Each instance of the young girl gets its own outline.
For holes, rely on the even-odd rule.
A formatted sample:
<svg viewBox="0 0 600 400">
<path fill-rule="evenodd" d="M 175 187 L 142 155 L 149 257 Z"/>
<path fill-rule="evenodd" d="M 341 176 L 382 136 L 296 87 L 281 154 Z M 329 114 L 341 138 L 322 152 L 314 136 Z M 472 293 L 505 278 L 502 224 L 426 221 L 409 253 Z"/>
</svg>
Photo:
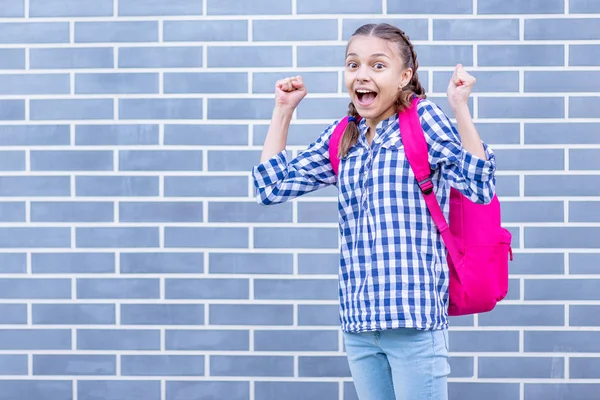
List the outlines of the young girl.
<svg viewBox="0 0 600 400">
<path fill-rule="evenodd" d="M 329 141 L 337 122 L 329 126 L 310 146 L 291 161 L 287 161 L 285 149 L 288 129 L 293 111 L 307 93 L 301 77 L 283 79 L 276 84 L 276 104 L 259 165 L 253 169 L 258 201 L 265 205 L 283 202 L 329 185 L 337 185 L 341 248 L 339 279 L 340 316 L 351 373 L 360 400 L 447 400 L 448 353 L 447 316 L 449 276 L 443 241 L 429 214 L 422 194 L 404 154 L 399 127 L 398 111 L 410 106 L 411 98 L 419 95 L 418 114 L 426 139 L 435 193 L 448 219 L 450 187 L 454 187 L 475 202 L 488 203 L 494 195 L 495 160 L 492 152 L 481 140 L 473 124 L 467 103 L 475 79 L 457 65 L 447 91 L 449 103 L 458 123 L 458 132 L 442 110 L 427 98 L 419 81 L 417 57 L 412 44 L 404 32 L 388 24 L 369 24 L 359 28 L 349 40 L 346 53 L 345 82 L 351 100 L 348 113 L 352 117 L 341 140 L 339 174 L 335 174 L 329 159 Z"/>
</svg>

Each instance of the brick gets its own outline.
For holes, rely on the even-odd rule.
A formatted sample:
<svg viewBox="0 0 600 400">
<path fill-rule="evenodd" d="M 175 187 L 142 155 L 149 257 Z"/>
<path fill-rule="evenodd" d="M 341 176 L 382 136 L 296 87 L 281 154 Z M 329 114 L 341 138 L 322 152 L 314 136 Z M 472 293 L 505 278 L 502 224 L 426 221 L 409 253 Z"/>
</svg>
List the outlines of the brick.
<svg viewBox="0 0 600 400">
<path fill-rule="evenodd" d="M 0 228 L 0 247 L 25 248 L 71 248 L 70 228 L 30 227 L 15 227 L 13 228 Z"/>
<path fill-rule="evenodd" d="M 88 73 L 84 74 L 75 74 L 75 94 L 155 94 L 159 93 L 159 78 L 158 73 Z"/>
<path fill-rule="evenodd" d="M 524 136 L 525 144 L 600 144 L 600 138 L 595 133 L 596 129 L 600 129 L 600 124 L 594 123 L 582 123 L 568 122 L 566 123 L 526 123 L 524 127 Z"/>
<path fill-rule="evenodd" d="M 306 147 L 317 139 L 320 133 L 322 133 L 328 126 L 324 124 L 313 124 L 301 123 L 303 121 L 293 120 L 289 128 L 287 144 L 289 146 L 299 146 Z M 254 125 L 253 134 L 253 145 L 258 146 L 263 146 L 268 131 L 269 125 Z M 328 189 L 318 191 L 307 194 L 307 196 L 318 195 Z M 337 189 L 333 188 L 335 191 L 337 197 Z"/>
<path fill-rule="evenodd" d="M 0 400 L 7 400 L 17 399 L 29 400 L 73 400 L 73 384 L 69 381 L 45 380 L 2 380 L 0 383 Z"/>
<path fill-rule="evenodd" d="M 600 216 L 597 215 L 596 211 L 600 205 L 598 202 L 588 201 L 579 201 L 575 202 L 569 202 L 569 222 L 600 222 Z"/>
<path fill-rule="evenodd" d="M 307 351 L 338 351 L 338 334 L 337 330 L 314 330 L 316 331 L 304 330 L 299 331 L 293 330 L 256 330 L 254 338 L 255 351 L 273 351 L 277 352 L 286 351 L 302 352 Z"/>
<path fill-rule="evenodd" d="M 159 247 L 159 233 L 158 228 L 152 227 L 113 227 L 99 228 L 76 228 L 76 242 L 78 248 L 87 248 L 110 247 L 120 248 L 135 247 Z"/>
<path fill-rule="evenodd" d="M 157 42 L 159 37 L 158 30 L 158 21 L 116 21 L 114 22 L 75 22 L 75 30 L 74 37 L 75 43 L 112 43 L 135 42 Z"/>
<path fill-rule="evenodd" d="M 351 377 L 348 361 L 346 356 L 299 356 L 299 377 L 314 377 L 318 378 L 339 377 L 347 378 Z"/>
<path fill-rule="evenodd" d="M 191 3 L 186 0 L 171 0 L 167 1 L 145 0 L 119 0 L 118 15 L 121 16 L 167 16 L 190 15 L 203 15 L 203 7 L 201 2 L 195 2 Z"/>
<path fill-rule="evenodd" d="M 202 212 L 203 208 L 203 203 L 199 202 L 194 203 L 190 202 L 126 202 L 119 205 L 119 218 L 120 222 L 203 222 Z"/>
<path fill-rule="evenodd" d="M 204 324 L 204 305 L 200 304 L 121 304 L 121 324 L 128 325 L 200 325 Z"/>
<path fill-rule="evenodd" d="M 455 382 L 448 383 L 448 391 L 449 399 L 455 400 L 464 399 L 479 399 L 484 398 L 487 400 L 520 400 L 520 387 L 519 383 L 503 383 Z"/>
<path fill-rule="evenodd" d="M 478 4 L 477 13 L 481 15 L 490 14 L 564 14 L 564 0 L 537 0 L 526 2 L 522 2 L 518 0 L 501 1 L 497 0 L 478 0 Z"/>
<path fill-rule="evenodd" d="M 474 316 L 472 315 L 465 315 L 461 316 L 449 316 L 449 325 L 452 326 L 458 326 L 456 327 L 464 326 L 471 327 L 475 325 L 474 322 Z"/>
<path fill-rule="evenodd" d="M 511 274 L 556 274 L 560 275 L 564 274 L 564 258 L 563 254 L 555 253 L 520 253 L 514 254 L 514 258 L 510 266 L 510 270 Z"/>
<path fill-rule="evenodd" d="M 434 95 L 430 95 L 427 99 L 433 102 L 446 114 L 448 118 L 453 119 L 455 117 L 449 103 L 446 95 L 437 97 Z M 473 98 L 469 98 L 467 102 L 468 108 L 472 116 L 474 114 L 473 105 Z"/>
<path fill-rule="evenodd" d="M 577 45 L 574 44 L 569 46 L 569 66 L 596 66 L 600 65 L 600 45 L 593 45 L 589 44 Z"/>
<path fill-rule="evenodd" d="M 597 267 L 599 264 L 600 258 L 600 254 L 588 253 L 569 253 L 569 274 L 594 274 L 598 272 Z"/>
<path fill-rule="evenodd" d="M 473 89 L 473 92 L 488 92 L 490 93 L 519 92 L 519 75 L 518 71 L 470 71 L 469 73 L 477 79 L 476 83 Z M 434 71 L 433 76 L 433 91 L 446 94 L 448 84 L 452 76 L 453 72 L 439 71 Z"/>
<path fill-rule="evenodd" d="M 165 284 L 165 299 L 249 299 L 249 283 L 248 279 L 215 279 L 205 278 L 197 279 L 183 278 L 179 279 L 171 278 L 167 278 Z"/>
<path fill-rule="evenodd" d="M 44 151 L 31 151 L 31 171 L 112 171 L 114 167 L 113 152 L 109 151 L 56 150 L 56 151 L 42 150 Z"/>
<path fill-rule="evenodd" d="M 195 228 L 189 227 L 165 227 L 165 248 L 177 247 L 186 248 L 190 247 L 217 248 L 246 248 L 248 245 L 249 233 L 247 228 L 225 228 L 201 227 Z"/>
<path fill-rule="evenodd" d="M 121 253 L 120 258 L 120 272 L 123 274 L 143 274 L 148 273 L 152 274 L 157 273 L 165 274 L 174 273 L 203 273 L 204 269 L 204 257 L 203 253 Z"/>
<path fill-rule="evenodd" d="M 335 305 L 298 305 L 298 325 L 303 326 L 334 326 L 336 327 L 340 325 L 339 306 Z"/>
<path fill-rule="evenodd" d="M 166 350 L 183 351 L 193 350 L 194 351 L 249 351 L 249 331 L 245 330 L 184 330 L 171 330 L 167 329 L 165 338 Z"/>
<path fill-rule="evenodd" d="M 588 384 L 556 383 L 549 384 L 535 383 L 528 383 L 524 385 L 524 400 L 533 400 L 542 398 L 546 400 L 576 399 L 581 400 L 594 400 L 597 396 L 600 385 L 596 384 Z"/>
<path fill-rule="evenodd" d="M 21 120 L 25 120 L 25 103 L 21 100 L 0 100 L 0 120 L 8 121 Z"/>
<path fill-rule="evenodd" d="M 121 374 L 124 376 L 201 376 L 205 375 L 204 366 L 204 356 L 190 355 L 124 355 L 121 359 Z"/>
<path fill-rule="evenodd" d="M 27 355 L 15 355 L 9 354 L 7 355 L 0 355 L 0 373 L 6 377 L 8 375 L 28 375 L 28 364 Z"/>
<path fill-rule="evenodd" d="M 524 80 L 524 86 L 525 92 L 591 92 L 589 93 L 600 91 L 600 71 L 525 71 Z M 548 82 L 554 82 L 550 87 Z"/>
<path fill-rule="evenodd" d="M 34 304 L 32 307 L 32 320 L 33 324 L 70 325 L 113 325 L 116 323 L 115 306 L 111 304 Z"/>
<path fill-rule="evenodd" d="M 165 98 L 161 99 L 119 99 L 119 115 L 120 119 L 150 119 L 154 120 L 159 119 L 202 119 L 203 115 L 202 107 L 203 99 L 185 98 Z"/>
<path fill-rule="evenodd" d="M 470 45 L 439 45 L 415 45 L 415 49 L 420 67 L 433 67 L 444 66 L 453 67 L 457 64 L 460 63 L 466 67 L 473 65 L 473 47 Z"/>
<path fill-rule="evenodd" d="M 253 21 L 253 41 L 259 42 L 262 41 L 300 41 L 337 40 L 338 36 L 338 22 L 334 19 L 320 19 L 316 20 L 306 19 L 297 19 L 293 20 L 257 20 Z M 320 1 L 320 4 L 327 3 L 327 1 Z M 279 32 L 275 37 L 272 32 Z M 308 3 L 305 1 L 300 3 L 301 5 Z"/>
<path fill-rule="evenodd" d="M 248 197 L 249 194 L 248 189 L 249 182 L 247 177 L 243 176 L 183 176 L 179 177 L 173 176 L 166 176 L 164 190 L 166 197 Z"/>
<path fill-rule="evenodd" d="M 476 128 L 482 139 L 485 142 L 492 145 L 499 144 L 520 144 L 520 124 L 516 123 L 485 123 L 481 122 L 476 124 Z"/>
<path fill-rule="evenodd" d="M 211 376 L 226 376 L 230 377 L 234 376 L 247 377 L 292 377 L 294 374 L 294 358 L 290 356 L 242 356 L 216 355 L 210 357 L 210 366 Z"/>
<path fill-rule="evenodd" d="M 31 222 L 114 222 L 114 217 L 113 204 L 106 202 L 31 202 Z"/>
<path fill-rule="evenodd" d="M 4 176 L 0 178 L 0 196 L 68 196 L 70 193 L 70 181 L 68 176 Z"/>
<path fill-rule="evenodd" d="M 26 204 L 23 202 L 2 202 L 0 205 L 0 222 L 25 222 L 26 218 Z"/>
<path fill-rule="evenodd" d="M 119 68 L 189 68 L 196 67 L 198 68 L 203 66 L 203 47 L 199 46 L 195 47 L 123 47 L 119 48 Z M 198 25 L 203 25 L 204 23 Z"/>
<path fill-rule="evenodd" d="M 76 196 L 111 196 L 157 196 L 159 193 L 159 184 L 158 177 L 146 176 L 77 176 L 75 182 Z"/>
<path fill-rule="evenodd" d="M 391 14 L 473 14 L 473 3 L 469 0 L 459 0 L 451 2 L 447 2 L 442 0 L 432 0 L 425 2 L 399 2 L 392 0 L 387 0 L 387 12 Z"/>
<path fill-rule="evenodd" d="M 569 13 L 600 13 L 600 4 L 593 0 L 569 0 Z"/>
<path fill-rule="evenodd" d="M 344 394 L 343 400 L 359 400 L 358 396 L 355 389 L 354 384 L 353 382 L 344 382 L 343 386 L 343 390 Z"/>
<path fill-rule="evenodd" d="M 433 39 L 438 41 L 451 40 L 476 40 L 480 41 L 487 40 L 519 40 L 519 19 L 435 19 L 433 22 Z"/>
<path fill-rule="evenodd" d="M 600 176 L 590 175 L 541 175 L 539 176 L 525 176 L 525 196 L 597 196 L 595 181 L 600 185 Z"/>
<path fill-rule="evenodd" d="M 332 248 L 336 248 L 338 244 L 338 232 L 337 228 L 255 228 L 254 243 L 255 248 L 317 248 L 321 249 Z"/>
<path fill-rule="evenodd" d="M 600 332 L 594 331 L 525 331 L 524 342 L 525 348 L 525 352 L 555 352 L 568 353 L 575 352 L 579 353 L 586 352 L 591 352 L 596 353 L 600 347 L 600 342 L 598 339 Z"/>
<path fill-rule="evenodd" d="M 564 99 L 556 97 L 505 97 L 499 98 L 479 97 L 479 109 L 478 118 L 561 118 L 565 116 Z"/>
<path fill-rule="evenodd" d="M 597 108 L 600 107 L 600 97 L 569 97 L 569 118 L 600 118 L 600 110 Z"/>
<path fill-rule="evenodd" d="M 259 253 L 213 253 L 211 252 L 209 256 L 209 272 L 212 274 L 293 274 L 293 258 L 291 254 Z"/>
<path fill-rule="evenodd" d="M 70 252 L 68 253 L 33 253 L 31 257 L 32 273 L 53 274 L 69 274 L 102 273 L 115 273 L 115 255 L 111 253 L 81 253 Z"/>
<path fill-rule="evenodd" d="M 569 362 L 569 377 L 573 379 L 598 379 L 600 376 L 600 358 L 582 357 L 570 357 Z"/>
<path fill-rule="evenodd" d="M 248 73 L 166 73 L 164 76 L 164 92 L 168 94 L 191 93 L 248 93 Z"/>
<path fill-rule="evenodd" d="M 363 18 L 362 15 L 360 19 L 342 19 L 342 40 L 348 40 L 355 31 L 364 24 L 375 24 L 386 23 L 398 27 L 404 31 L 411 40 L 428 40 L 428 21 L 425 19 L 412 19 L 408 18 L 404 19 L 378 18 Z M 346 14 L 349 11 L 344 10 L 340 13 Z"/>
<path fill-rule="evenodd" d="M 337 287 L 338 283 L 337 279 L 254 279 L 254 288 L 255 298 L 259 299 L 296 300 L 334 300 L 338 298 L 338 292 Z"/>
<path fill-rule="evenodd" d="M 525 19 L 524 24 L 524 40 L 593 40 L 597 39 L 597 26 L 600 19 L 588 18 L 570 18 L 566 19 L 560 18 L 549 18 L 545 19 Z"/>
<path fill-rule="evenodd" d="M 596 248 L 600 246 L 600 233 L 596 227 L 564 227 L 560 228 L 548 227 L 527 227 L 525 230 L 525 246 L 529 248 L 582 248 Z"/>
<path fill-rule="evenodd" d="M 595 305 L 569 305 L 569 326 L 576 326 L 580 327 L 589 326 L 598 326 L 600 319 L 600 314 L 597 312 L 600 311 L 600 307 Z"/>
<path fill-rule="evenodd" d="M 106 329 L 79 329 L 77 332 L 77 350 L 92 350 L 117 351 L 122 350 L 139 351 L 160 350 L 160 330 Z"/>
<path fill-rule="evenodd" d="M 71 299 L 71 284 L 70 279 L 46 278 L 7 278 L 5 279 L 0 279 L 0 298 L 7 299 Z"/>
<path fill-rule="evenodd" d="M 52 99 L 50 100 L 31 100 L 31 120 L 78 120 L 101 119 L 114 119 L 113 106 L 113 99 Z"/>
<path fill-rule="evenodd" d="M 269 15 L 292 14 L 292 2 L 289 0 L 263 0 L 259 2 L 245 3 L 241 3 L 235 0 L 207 0 L 207 15 L 257 15 L 264 14 Z"/>
<path fill-rule="evenodd" d="M 26 254 L 22 253 L 0 253 L 0 274 L 8 273 L 15 274 L 19 274 L 26 273 L 27 265 L 27 258 Z"/>
<path fill-rule="evenodd" d="M 253 167 L 259 163 L 261 153 L 260 151 L 236 150 L 210 150 L 208 153 L 208 171 L 247 171 L 252 170 Z"/>
<path fill-rule="evenodd" d="M 0 146 L 35 146 L 58 145 L 68 145 L 70 141 L 69 127 L 66 125 L 30 125 L 26 126 L 20 125 L 4 125 L 0 127 Z"/>
<path fill-rule="evenodd" d="M 29 49 L 30 53 L 30 69 L 70 69 L 93 68 L 112 68 L 114 65 L 113 50 L 107 47 L 105 48 L 100 47 L 96 48 L 35 48 Z"/>
<path fill-rule="evenodd" d="M 252 119 L 258 119 L 269 120 L 273 114 L 274 102 L 270 99 L 208 99 L 208 118 L 212 120 Z"/>
<path fill-rule="evenodd" d="M 316 46 L 306 45 L 297 45 L 297 67 L 341 67 L 344 65 L 345 53 L 345 46 L 329 45 Z"/>
<path fill-rule="evenodd" d="M 0 23 L 0 44 L 35 44 L 58 43 L 69 43 L 70 37 L 69 22 L 10 22 L 8 23 Z"/>
<path fill-rule="evenodd" d="M 0 76 L 0 94 L 5 95 L 47 95 L 70 94 L 70 80 L 68 74 L 4 74 Z"/>
<path fill-rule="evenodd" d="M 184 42 L 203 42 L 226 41 L 248 41 L 248 21 L 244 20 L 203 20 L 201 24 L 196 21 L 163 21 L 163 38 L 165 42 L 175 42 L 179 41 Z"/>
<path fill-rule="evenodd" d="M 27 324 L 27 304 L 0 304 L 0 324 Z M 0 364 L 2 363 L 2 358 L 0 358 Z M 2 367 L 1 364 L 0 366 L 0 371 Z"/>
<path fill-rule="evenodd" d="M 67 375 L 87 376 L 116 375 L 116 356 L 112 355 L 81 355 L 77 354 L 61 355 L 56 355 L 33 355 L 33 375 L 51 375 L 58 376 Z"/>
<path fill-rule="evenodd" d="M 344 117 L 347 113 L 348 106 L 349 102 L 348 98 L 333 98 L 329 99 L 319 98 L 310 98 L 304 100 L 299 106 L 297 110 L 297 117 L 300 119 L 325 119 L 338 120 Z"/>
<path fill-rule="evenodd" d="M 113 17 L 113 0 L 30 0 L 29 7 L 29 17 Z"/>
<path fill-rule="evenodd" d="M 208 222 L 254 222 L 258 223 L 269 222 L 292 222 L 292 203 L 287 203 L 279 204 L 273 207 L 265 207 L 260 205 L 255 202 L 212 202 L 208 204 Z"/>
<path fill-rule="evenodd" d="M 155 145 L 159 145 L 159 129 L 158 125 L 144 124 L 133 124 L 131 125 L 77 125 L 75 128 L 75 144 L 82 146 L 134 146 Z"/>
<path fill-rule="evenodd" d="M 0 17 L 4 18 L 19 17 L 25 17 L 25 13 L 24 0 L 0 0 Z"/>
<path fill-rule="evenodd" d="M 308 91 L 312 93 L 337 93 L 338 89 L 338 74 L 335 72 L 302 72 L 301 75 L 304 83 Z M 271 94 L 275 92 L 275 85 L 277 81 L 288 77 L 291 73 L 253 73 L 253 82 L 252 93 L 260 93 Z"/>
<path fill-rule="evenodd" d="M 25 69 L 25 49 L 0 49 L 0 70 L 17 69 Z"/>
<path fill-rule="evenodd" d="M 210 325 L 293 325 L 293 305 L 263 305 L 227 304 L 212 304 L 210 307 Z"/>
<path fill-rule="evenodd" d="M 0 349 L 5 350 L 71 350 L 71 329 L 7 329 L 5 330 L 0 330 Z M 5 393 L 0 389 L 0 393 Z"/>
<path fill-rule="evenodd" d="M 231 145 L 236 146 L 248 144 L 248 127 L 244 125 L 183 125 L 178 124 L 174 125 L 165 125 L 164 130 L 164 145 L 198 145 L 202 146 L 221 145 Z"/>
<path fill-rule="evenodd" d="M 519 352 L 519 332 L 515 331 L 450 331 L 450 352 Z"/>
<path fill-rule="evenodd" d="M 337 382 L 279 382 L 268 382 L 260 381 L 255 383 L 255 400 L 274 400 L 284 398 L 290 400 L 297 400 L 309 398 L 337 399 L 339 395 L 339 386 Z"/>
<path fill-rule="evenodd" d="M 292 67 L 292 46 L 235 46 L 217 47 L 209 46 L 207 57 L 209 68 L 223 67 L 253 68 L 251 67 Z M 298 66 L 301 66 L 299 61 Z"/>
<path fill-rule="evenodd" d="M 156 299 L 160 297 L 159 288 L 159 279 L 125 278 L 79 278 L 77 281 L 77 299 Z"/>
<path fill-rule="evenodd" d="M 202 151 L 174 150 L 121 150 L 119 153 L 119 171 L 197 171 L 202 170 Z"/>
<path fill-rule="evenodd" d="M 357 2 L 352 0 L 343 0 L 339 1 L 333 0 L 303 0 L 298 2 L 297 7 L 297 13 L 300 14 L 382 14 L 382 2 L 378 0 L 366 0 L 361 2 Z"/>
<path fill-rule="evenodd" d="M 595 288 L 600 281 L 592 279 L 525 279 L 525 300 L 600 300 L 600 294 Z"/>
<path fill-rule="evenodd" d="M 541 201 L 532 201 L 522 202 L 506 201 L 501 204 L 502 214 L 502 221 L 506 223 L 515 222 L 565 222 L 564 213 L 564 204 L 560 201 L 545 202 Z"/>
<path fill-rule="evenodd" d="M 478 65 L 483 67 L 492 66 L 564 66 L 564 45 L 545 45 L 537 44 L 533 45 L 527 44 L 516 44 L 514 45 L 482 45 L 478 46 Z"/>
<path fill-rule="evenodd" d="M 226 398 L 229 400 L 248 400 L 250 397 L 250 382 L 241 382 L 226 380 L 228 381 L 170 381 L 166 382 L 166 400 L 186 400 L 197 399 L 201 396 L 209 398 L 219 399 Z"/>
<path fill-rule="evenodd" d="M 298 223 L 333 223 L 338 222 L 338 207 L 337 203 L 331 202 L 298 202 Z"/>
<path fill-rule="evenodd" d="M 100 381 L 82 380 L 77 382 L 77 386 L 78 400 L 95 400 L 99 399 L 140 400 L 161 400 L 161 383 L 158 381 L 126 381 L 122 380 L 106 381 Z"/>
<path fill-rule="evenodd" d="M 550 305 L 546 306 L 540 305 L 498 305 L 494 310 L 488 313 L 479 315 L 479 326 L 564 326 L 564 307 L 560 305 Z"/>
<path fill-rule="evenodd" d="M 298 254 L 298 269 L 300 274 L 338 274 L 339 270 L 339 253 L 333 253 L 331 254 Z"/>
<path fill-rule="evenodd" d="M 474 357 L 458 357 L 454 356 L 449 359 L 449 361 L 451 372 L 449 378 L 470 378 L 474 377 Z"/>
</svg>

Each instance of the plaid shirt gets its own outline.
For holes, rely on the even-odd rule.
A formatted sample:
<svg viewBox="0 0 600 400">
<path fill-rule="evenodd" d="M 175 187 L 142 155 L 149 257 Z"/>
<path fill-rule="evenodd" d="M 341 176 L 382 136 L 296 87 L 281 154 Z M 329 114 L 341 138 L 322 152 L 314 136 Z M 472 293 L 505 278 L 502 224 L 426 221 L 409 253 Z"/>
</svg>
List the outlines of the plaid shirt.
<svg viewBox="0 0 600 400">
<path fill-rule="evenodd" d="M 329 139 L 337 123 L 333 123 L 305 150 L 288 163 L 285 150 L 252 169 L 259 202 L 266 205 L 283 202 L 329 185 L 337 185 L 339 226 L 341 238 L 339 282 L 340 314 L 342 329 L 347 332 L 358 332 L 408 327 L 426 330 L 447 328 L 448 276 L 445 247 L 427 208 L 413 173 L 405 157 L 400 136 L 398 117 L 395 115 L 379 123 L 371 145 L 366 140 L 367 127 L 363 119 L 359 124 L 360 136 L 358 141 L 340 161 L 339 178 L 334 174 L 329 159 L 328 149 Z M 442 110 L 428 99 L 419 102 L 418 111 L 429 149 L 428 157 L 433 173 L 434 190 L 444 213 L 448 219 L 450 187 L 454 187 L 474 202 L 488 203 L 495 193 L 495 159 L 492 151 L 484 144 L 487 160 L 481 159 L 465 151 L 461 144 L 458 133 Z"/>
</svg>

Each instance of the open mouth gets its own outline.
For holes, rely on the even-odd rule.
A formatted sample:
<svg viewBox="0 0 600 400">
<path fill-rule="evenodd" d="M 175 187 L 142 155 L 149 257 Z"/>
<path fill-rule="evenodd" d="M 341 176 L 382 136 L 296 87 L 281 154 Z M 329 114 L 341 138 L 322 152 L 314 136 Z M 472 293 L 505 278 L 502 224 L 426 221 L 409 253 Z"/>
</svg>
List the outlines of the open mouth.
<svg viewBox="0 0 600 400">
<path fill-rule="evenodd" d="M 377 93 L 373 91 L 366 89 L 357 89 L 355 92 L 359 105 L 363 107 L 366 107 L 372 104 L 375 100 L 377 96 Z"/>
</svg>

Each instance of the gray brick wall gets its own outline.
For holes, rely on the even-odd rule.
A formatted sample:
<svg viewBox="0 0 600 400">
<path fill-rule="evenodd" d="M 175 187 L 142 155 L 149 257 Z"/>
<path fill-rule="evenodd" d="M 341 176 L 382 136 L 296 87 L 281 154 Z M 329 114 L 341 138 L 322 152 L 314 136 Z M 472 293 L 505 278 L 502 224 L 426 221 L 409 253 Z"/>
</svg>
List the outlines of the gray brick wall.
<svg viewBox="0 0 600 400">
<path fill-rule="evenodd" d="M 450 400 L 597 400 L 600 389 L 600 193 L 600 0 L 579 0 L 0 0 L 0 400 L 266 400 L 284 399 L 356 400 L 337 322 L 337 236 L 335 190 L 328 189 L 287 204 L 263 208 L 253 202 L 250 169 L 258 160 L 271 112 L 273 83 L 282 76 L 303 74 L 310 93 L 297 110 L 287 147 L 296 152 L 311 142 L 326 125 L 346 112 L 347 98 L 342 85 L 343 43 L 361 23 L 387 21 L 404 28 L 415 42 L 427 92 L 450 114 L 444 94 L 454 64 L 463 63 L 478 79 L 470 104 L 482 137 L 498 152 L 498 187 L 505 224 L 513 233 L 515 253 L 507 299 L 490 314 L 452 318 Z"/>
</svg>

